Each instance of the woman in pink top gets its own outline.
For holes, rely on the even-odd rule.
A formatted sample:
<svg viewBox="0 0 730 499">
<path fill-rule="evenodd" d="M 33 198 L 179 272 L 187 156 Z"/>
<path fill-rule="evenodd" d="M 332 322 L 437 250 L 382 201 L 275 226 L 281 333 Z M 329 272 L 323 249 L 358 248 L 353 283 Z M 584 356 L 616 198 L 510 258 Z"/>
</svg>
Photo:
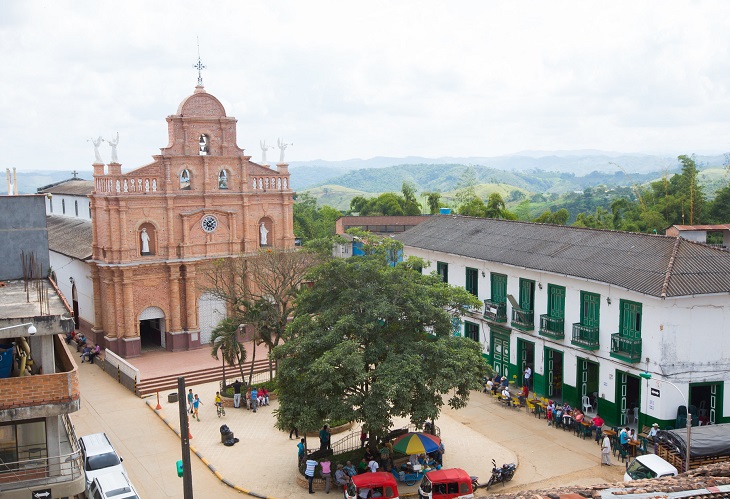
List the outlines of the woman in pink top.
<svg viewBox="0 0 730 499">
<path fill-rule="evenodd" d="M 325 493 L 329 493 L 330 489 L 331 479 L 331 463 L 328 457 L 323 459 L 320 463 L 321 469 L 321 473 L 322 477 L 325 481 Z"/>
</svg>

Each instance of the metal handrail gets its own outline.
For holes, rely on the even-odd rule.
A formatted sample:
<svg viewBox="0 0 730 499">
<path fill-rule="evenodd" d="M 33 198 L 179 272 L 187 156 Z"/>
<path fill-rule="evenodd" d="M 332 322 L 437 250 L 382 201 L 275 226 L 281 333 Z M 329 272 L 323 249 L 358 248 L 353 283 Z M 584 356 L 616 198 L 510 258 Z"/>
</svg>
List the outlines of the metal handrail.
<svg viewBox="0 0 730 499">
<path fill-rule="evenodd" d="M 332 449 L 334 454 L 341 454 L 359 449 L 361 446 L 360 431 L 353 431 L 336 441 L 332 443 Z M 408 432 L 414 432 L 423 431 L 423 428 L 413 424 L 410 424 L 402 428 Z M 440 436 L 440 428 L 434 425 L 434 433 L 436 436 Z"/>
<path fill-rule="evenodd" d="M 46 481 L 55 479 L 55 481 L 63 481 L 74 480 L 83 475 L 82 457 L 80 451 L 75 451 L 69 454 L 9 462 L 4 462 L 0 460 L 0 483 L 27 481 L 41 479 Z"/>
</svg>

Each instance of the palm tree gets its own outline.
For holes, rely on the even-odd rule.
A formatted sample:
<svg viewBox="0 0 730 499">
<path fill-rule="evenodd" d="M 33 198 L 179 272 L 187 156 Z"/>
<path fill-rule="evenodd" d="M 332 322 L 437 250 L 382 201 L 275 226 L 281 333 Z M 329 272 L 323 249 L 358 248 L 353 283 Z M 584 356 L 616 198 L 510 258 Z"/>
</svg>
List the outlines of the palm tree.
<svg viewBox="0 0 730 499">
<path fill-rule="evenodd" d="M 243 368 L 247 353 L 245 348 L 238 338 L 239 321 L 232 318 L 224 318 L 213 330 L 211 336 L 211 341 L 212 349 L 211 354 L 214 359 L 219 360 L 219 352 L 224 362 L 223 371 L 223 386 L 225 387 L 226 383 L 225 372 L 225 364 L 232 366 L 237 364 L 241 374 L 241 378 L 245 379 Z"/>
</svg>

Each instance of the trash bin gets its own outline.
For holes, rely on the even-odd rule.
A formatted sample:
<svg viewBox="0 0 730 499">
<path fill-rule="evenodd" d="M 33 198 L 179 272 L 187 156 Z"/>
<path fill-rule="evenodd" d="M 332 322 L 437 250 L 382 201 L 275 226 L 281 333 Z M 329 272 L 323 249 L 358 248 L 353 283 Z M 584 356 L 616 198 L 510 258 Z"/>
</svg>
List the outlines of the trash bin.
<svg viewBox="0 0 730 499">
<path fill-rule="evenodd" d="M 224 443 L 229 440 L 233 440 L 234 438 L 234 434 L 229 428 L 227 425 L 223 425 L 220 427 L 221 439 L 221 443 Z"/>
<path fill-rule="evenodd" d="M 177 403 L 179 399 L 178 398 L 178 392 L 168 393 L 168 403 Z"/>
</svg>

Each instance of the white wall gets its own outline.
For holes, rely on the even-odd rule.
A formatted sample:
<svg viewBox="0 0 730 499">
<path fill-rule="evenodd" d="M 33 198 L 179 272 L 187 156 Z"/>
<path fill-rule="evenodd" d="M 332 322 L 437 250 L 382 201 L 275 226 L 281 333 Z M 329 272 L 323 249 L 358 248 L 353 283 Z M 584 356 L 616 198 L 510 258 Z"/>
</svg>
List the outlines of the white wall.
<svg viewBox="0 0 730 499">
<path fill-rule="evenodd" d="M 79 314 L 80 318 L 93 325 L 94 323 L 94 301 L 93 286 L 90 266 L 80 260 L 74 259 L 56 252 L 50 251 L 50 262 L 52 271 L 55 272 L 57 279 L 57 285 L 70 306 L 72 306 L 72 285 L 69 278 L 73 278 L 76 286 L 79 305 Z"/>
<path fill-rule="evenodd" d="M 76 196 L 57 194 L 53 194 L 50 199 L 46 195 L 46 213 L 59 216 L 65 216 L 74 218 L 78 218 L 86 220 L 91 220 L 89 209 L 90 203 L 89 197 L 85 196 Z M 76 215 L 75 208 L 75 202 L 78 202 L 78 215 Z M 62 206 L 62 201 L 65 201 L 65 213 L 63 213 Z M 53 211 L 51 211 L 51 203 L 53 206 Z"/>
</svg>

